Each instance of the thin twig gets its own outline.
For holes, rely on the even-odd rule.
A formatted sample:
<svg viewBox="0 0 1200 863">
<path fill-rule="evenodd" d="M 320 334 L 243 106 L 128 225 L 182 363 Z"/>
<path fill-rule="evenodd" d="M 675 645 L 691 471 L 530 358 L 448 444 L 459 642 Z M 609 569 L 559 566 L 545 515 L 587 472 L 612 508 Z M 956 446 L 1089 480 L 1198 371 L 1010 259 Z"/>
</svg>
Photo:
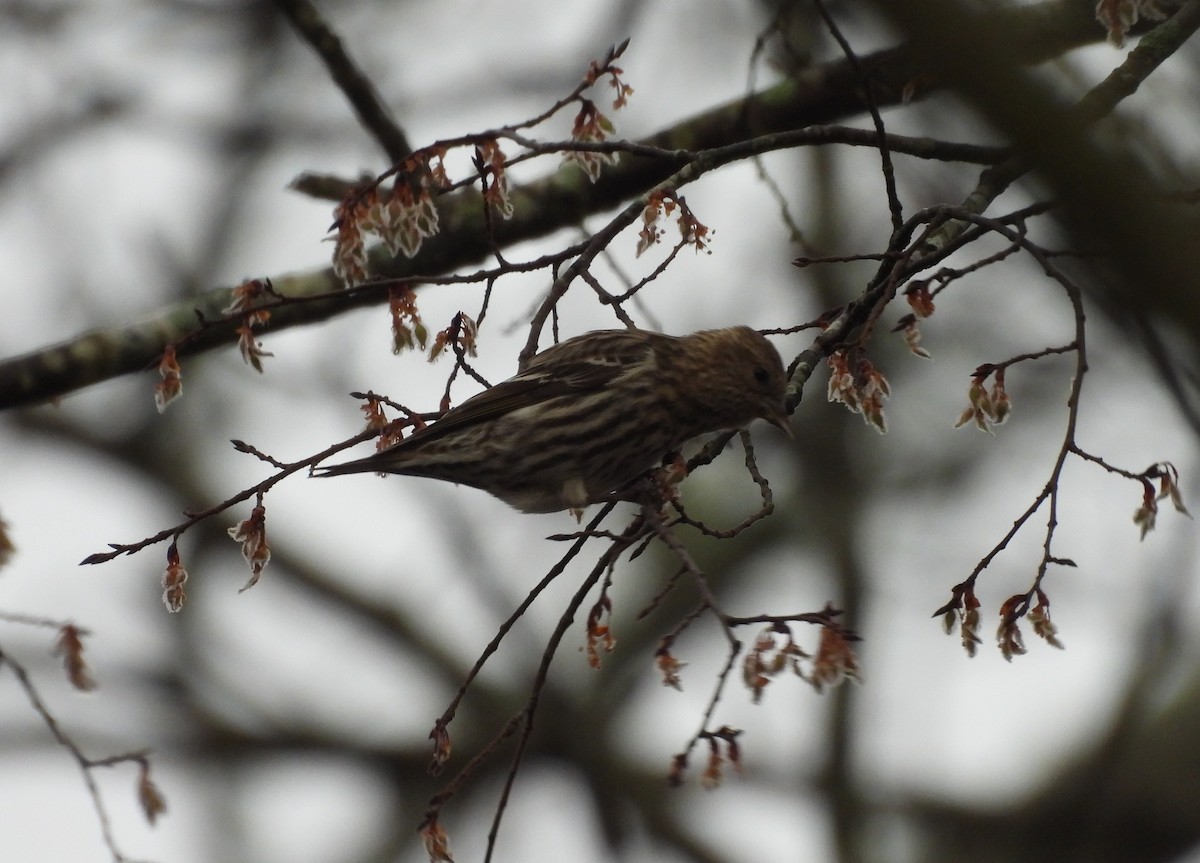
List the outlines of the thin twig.
<svg viewBox="0 0 1200 863">
<path fill-rule="evenodd" d="M 411 152 L 412 148 L 404 132 L 396 122 L 373 84 L 363 73 L 351 57 L 340 39 L 309 0 L 275 0 L 276 5 L 298 33 L 313 49 L 321 59 L 335 84 L 343 93 L 359 120 L 385 152 L 390 162 L 399 162 Z"/>
</svg>

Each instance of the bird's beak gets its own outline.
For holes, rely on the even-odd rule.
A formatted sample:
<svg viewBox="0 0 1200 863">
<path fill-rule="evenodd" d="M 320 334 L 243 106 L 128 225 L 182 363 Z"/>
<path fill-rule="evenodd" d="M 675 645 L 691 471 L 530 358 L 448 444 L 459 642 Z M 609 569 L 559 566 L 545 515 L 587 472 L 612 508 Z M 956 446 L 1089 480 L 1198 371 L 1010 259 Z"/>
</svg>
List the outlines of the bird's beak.
<svg viewBox="0 0 1200 863">
<path fill-rule="evenodd" d="M 789 438 L 794 440 L 794 435 L 785 409 L 781 405 L 764 418 L 773 425 L 782 430 Z"/>
</svg>

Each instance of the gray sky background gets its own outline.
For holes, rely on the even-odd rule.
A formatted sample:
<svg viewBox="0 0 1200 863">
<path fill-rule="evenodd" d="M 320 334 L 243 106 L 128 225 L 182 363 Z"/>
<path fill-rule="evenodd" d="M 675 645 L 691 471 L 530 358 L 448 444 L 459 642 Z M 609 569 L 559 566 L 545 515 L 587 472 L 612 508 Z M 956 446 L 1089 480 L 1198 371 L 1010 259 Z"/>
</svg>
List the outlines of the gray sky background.
<svg viewBox="0 0 1200 863">
<path fill-rule="evenodd" d="M 543 538 L 575 527 L 568 515 L 522 516 L 477 491 L 404 478 L 283 482 L 267 499 L 274 561 L 252 591 L 234 542 L 189 535 L 180 545 L 191 576 L 186 611 L 168 616 L 159 599 L 164 546 L 89 569 L 76 563 L 109 543 L 137 540 L 262 478 L 261 466 L 226 443 L 239 437 L 283 459 L 296 459 L 356 432 L 362 420 L 347 391 L 373 389 L 423 409 L 435 408 L 449 366 L 390 352 L 387 310 L 370 308 L 318 326 L 265 336 L 267 374 L 257 375 L 230 349 L 184 362 L 185 397 L 158 418 L 149 373 L 107 383 L 20 416 L 0 416 L 0 509 L 20 552 L 0 577 L 0 611 L 70 619 L 93 631 L 86 645 L 98 692 L 70 692 L 49 653 L 53 632 L 0 621 L 0 646 L 28 667 L 59 721 L 93 755 L 148 747 L 170 812 L 151 830 L 138 813 L 128 765 L 98 776 L 120 845 L 133 858 L 178 863 L 231 859 L 317 863 L 359 859 L 373 835 L 414 827 L 420 812 L 399 812 L 376 775 L 340 758 L 281 754 L 234 773 L 194 759 L 174 674 L 203 676 L 204 709 L 235 723 L 321 729 L 382 746 L 421 741 L 451 694 L 422 667 L 272 575 L 290 557 L 333 572 L 382 605 L 414 610 L 445 649 L 467 662 L 563 549 Z M 857 718 L 857 770 L 880 796 L 915 794 L 997 803 L 1026 794 L 1106 726 L 1155 602 L 1175 603 L 1195 648 L 1195 524 L 1168 511 L 1145 543 L 1132 523 L 1137 488 L 1080 463 L 1068 468 L 1056 550 L 1080 565 L 1048 580 L 1065 652 L 1025 634 L 1030 654 L 1006 664 L 989 640 L 971 661 L 929 616 L 1042 488 L 1061 434 L 1070 368 L 1054 360 L 1011 372 L 1015 414 L 995 437 L 953 426 L 975 365 L 1071 338 L 1062 295 L 1023 262 L 949 293 L 923 329 L 932 364 L 892 346 L 885 365 L 894 385 L 886 437 L 855 421 L 845 432 L 880 485 L 865 524 L 870 599 Z M 0 355 L 20 354 L 92 327 L 143 317 L 189 290 L 326 265 L 331 208 L 285 188 L 304 169 L 350 176 L 386 166 L 312 56 L 265 7 L 116 0 L 78 5 L 64 0 L 14 11 L 0 34 L 0 269 L 7 275 Z M 634 40 L 621 64 L 637 93 L 616 119 L 620 133 L 634 138 L 745 92 L 753 40 L 765 21 L 752 3 L 439 2 L 329 4 L 325 11 L 417 144 L 530 116 L 571 88 L 591 59 L 628 34 Z M 736 682 L 725 695 L 718 722 L 745 728 L 746 776 L 712 792 L 682 788 L 679 804 L 730 860 L 827 861 L 831 849 L 820 802 L 806 783 L 822 751 L 827 699 L 794 680 L 779 680 L 756 707 Z M 646 296 L 639 323 L 676 333 L 740 322 L 763 327 L 809 320 L 821 311 L 766 189 L 749 165 L 734 165 L 685 190 L 689 204 L 716 233 L 711 255 L 686 254 Z M 17 861 L 106 860 L 92 807 L 73 762 L 52 744 L 8 672 L 0 670 L 0 858 Z M 1197 446 L 1137 353 L 1097 315 L 1080 435 L 1087 449 L 1132 470 L 1168 458 L 1179 466 L 1192 510 Z M 809 154 L 767 159 L 805 229 L 834 239 L 833 254 L 882 249 L 888 228 L 875 155 L 865 149 L 825 167 Z M 685 692 L 661 688 L 650 653 L 624 660 L 638 679 L 616 725 L 624 752 L 662 770 L 698 722 L 724 647 L 715 639 L 686 641 Z M 519 779 L 500 845 L 505 860 L 607 860 L 578 778 L 532 765 Z M 754 559 L 740 612 L 815 610 L 836 597 L 819 539 Z M 479 369 L 493 382 L 513 373 L 524 320 L 547 284 L 542 273 L 503 279 L 480 340 Z M 585 570 L 575 566 L 533 611 L 484 678 L 527 680 L 567 596 Z M 1040 515 L 980 581 L 990 609 L 1031 580 L 1041 547 Z M 179 500 L 149 473 L 100 452 L 133 436 L 158 453 L 176 450 L 195 496 Z M 460 862 L 478 858 L 497 787 L 454 810 L 453 848 Z M 780 437 L 766 427 L 755 432 L 764 471 L 785 500 L 804 485 Z M 754 503 L 737 451 L 683 489 Z M 432 331 L 481 302 L 478 287 L 422 292 L 419 306 Z M 591 686 L 578 620 L 552 671 L 572 691 Z M 618 324 L 580 288 L 563 307 L 564 335 Z M 901 190 L 911 210 L 941 200 L 929 166 L 900 161 Z M 1104 45 L 1076 53 L 1055 74 L 1092 81 L 1122 56 Z M 1189 80 L 1168 70 L 1129 106 L 1130 114 L 1184 98 Z M 792 421 L 797 435 L 837 406 L 825 403 L 821 373 Z M 265 135 L 259 155 L 230 157 L 220 144 L 232 128 Z M 614 244 L 620 267 L 639 278 L 659 259 L 634 259 L 632 234 Z M 891 40 L 851 14 L 846 23 L 862 52 Z M 896 111 L 894 131 L 915 132 L 935 114 Z M 563 235 L 511 251 L 516 260 L 565 244 Z M 818 210 L 805 195 L 827 183 L 838 206 Z M 808 342 L 796 336 L 775 340 L 788 358 Z M 776 513 L 804 535 L 804 509 Z M 844 270 L 848 297 L 870 268 Z M 930 477 L 944 463 L 958 465 L 952 484 Z M 413 835 L 401 860 L 424 859 Z M 249 513 L 241 506 L 220 520 L 228 527 Z M 563 135 L 566 117 L 541 137 Z"/>
</svg>

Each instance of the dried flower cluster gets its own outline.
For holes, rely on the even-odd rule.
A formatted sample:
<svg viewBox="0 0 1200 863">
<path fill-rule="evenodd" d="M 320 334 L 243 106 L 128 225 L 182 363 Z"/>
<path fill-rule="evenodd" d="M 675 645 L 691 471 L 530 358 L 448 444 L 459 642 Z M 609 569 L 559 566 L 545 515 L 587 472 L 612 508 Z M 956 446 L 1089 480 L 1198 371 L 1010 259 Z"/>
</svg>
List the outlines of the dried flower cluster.
<svg viewBox="0 0 1200 863">
<path fill-rule="evenodd" d="M 332 260 L 335 273 L 348 288 L 363 283 L 369 278 L 366 237 L 375 234 L 393 255 L 402 254 L 410 259 L 418 253 L 424 240 L 438 233 L 440 221 L 434 197 L 450 185 L 444 166 L 445 146 L 435 145 L 414 153 L 394 170 L 392 187 L 383 189 L 377 180 L 371 180 L 350 191 L 334 210 L 334 249 Z"/>
<path fill-rule="evenodd" d="M 165 813 L 167 809 L 166 801 L 158 787 L 151 778 L 149 761 L 144 758 L 140 761 L 137 782 L 137 797 L 144 815 L 149 823 L 154 826 L 160 816 Z"/>
<path fill-rule="evenodd" d="M 1167 11 L 1163 9 L 1158 0 L 1097 0 L 1095 11 L 1096 18 L 1106 29 L 1109 41 L 1115 46 L 1119 47 L 1123 46 L 1130 29 L 1142 19 L 1161 21 L 1168 17 Z"/>
<path fill-rule="evenodd" d="M 901 332 L 908 348 L 915 356 L 927 359 L 932 358 L 928 350 L 921 346 L 921 334 L 917 321 L 931 317 L 935 310 L 933 299 L 928 280 L 913 281 L 904 292 L 905 298 L 912 310 L 910 314 L 902 316 L 892 330 L 894 332 Z"/>
<path fill-rule="evenodd" d="M 701 737 L 707 741 L 709 748 L 709 756 L 700 780 L 702 787 L 710 790 L 719 787 L 722 782 L 725 764 L 729 763 L 738 774 L 742 770 L 742 754 L 736 738 L 742 733 L 740 729 L 735 729 L 728 726 L 723 726 L 715 731 L 702 733 Z"/>
<path fill-rule="evenodd" d="M 601 652 L 610 653 L 615 649 L 616 641 L 612 633 L 611 623 L 612 603 L 608 596 L 604 595 L 592 608 L 589 613 L 586 625 L 586 654 L 590 668 L 597 669 L 601 666 Z"/>
<path fill-rule="evenodd" d="M 1143 489 L 1142 502 L 1133 517 L 1133 521 L 1140 529 L 1140 533 L 1142 540 L 1155 527 L 1158 513 L 1158 501 L 1169 498 L 1176 511 L 1191 517 L 1183 501 L 1178 482 L 1178 471 L 1171 462 L 1160 462 L 1149 467 L 1140 477 Z M 1154 480 L 1158 481 L 1157 490 L 1154 484 Z"/>
<path fill-rule="evenodd" d="M 827 397 L 830 402 L 841 403 L 854 413 L 860 414 L 866 423 L 881 433 L 887 432 L 886 418 L 884 414 L 883 403 L 892 394 L 887 380 L 871 361 L 861 356 L 852 361 L 850 351 L 843 350 L 831 354 L 828 359 L 830 374 L 827 390 Z"/>
<path fill-rule="evenodd" d="M 456 313 L 448 327 L 435 334 L 433 345 L 430 349 L 429 362 L 435 361 L 447 348 L 470 357 L 476 356 L 477 325 L 472 317 L 460 311 Z"/>
<path fill-rule="evenodd" d="M 235 526 L 228 529 L 228 533 L 233 539 L 241 544 L 241 551 L 251 570 L 251 578 L 241 590 L 248 589 L 256 584 L 270 559 L 270 549 L 266 538 L 265 519 L 265 507 L 259 494 L 259 499 L 250 516 Z"/>
<path fill-rule="evenodd" d="M 1027 652 L 1019 623 L 1022 618 L 1028 619 L 1036 635 L 1052 647 L 1063 649 L 1057 629 L 1050 617 L 1050 600 L 1041 586 L 1035 586 L 1030 592 L 1012 595 L 1000 605 L 999 612 L 1000 621 L 996 633 L 996 643 L 1006 661 Z M 962 644 L 969 657 L 975 656 L 982 639 L 978 633 L 981 623 L 980 610 L 981 604 L 976 596 L 972 585 L 964 583 L 955 588 L 951 602 L 939 609 L 934 616 L 941 616 L 946 634 L 952 634 L 957 623 L 959 627 Z M 1036 598 L 1036 605 L 1029 605 Z"/>
<path fill-rule="evenodd" d="M 173 541 L 167 550 L 167 567 L 162 578 L 163 593 L 162 598 L 165 605 L 169 612 L 176 613 L 182 610 L 186 597 L 184 586 L 188 577 L 186 570 L 183 566 L 176 542 Z"/>
<path fill-rule="evenodd" d="M 680 661 L 670 650 L 668 646 L 661 646 L 655 653 L 655 663 L 662 676 L 663 685 L 682 691 L 682 683 L 679 673 L 682 668 L 686 667 L 687 663 Z"/>
<path fill-rule="evenodd" d="M 683 197 L 667 190 L 657 190 L 649 194 L 642 212 L 642 227 L 639 232 L 636 253 L 639 256 L 661 240 L 666 231 L 659 223 L 668 218 L 678 209 L 677 225 L 680 235 L 681 246 L 692 245 L 697 252 L 708 251 L 710 229 L 695 216 Z"/>
<path fill-rule="evenodd" d="M 968 393 L 969 404 L 956 421 L 955 428 L 961 427 L 969 422 L 973 422 L 982 431 L 993 433 L 993 427 L 1004 423 L 1011 413 L 1012 407 L 1010 399 L 1005 387 L 1005 368 L 985 364 L 973 373 Z M 992 385 L 990 389 L 985 386 L 989 375 L 992 379 Z"/>
<path fill-rule="evenodd" d="M 74 624 L 64 624 L 60 629 L 54 652 L 62 656 L 67 677 L 73 687 L 82 691 L 89 691 L 96 688 L 96 682 L 91 676 L 83 655 L 83 644 L 82 637 L 86 633 Z"/>
<path fill-rule="evenodd" d="M 264 299 L 278 297 L 269 279 L 248 279 L 233 289 L 230 304 L 222 310 L 225 315 L 242 315 L 242 319 L 237 329 L 239 350 L 245 362 L 259 372 L 263 372 L 262 359 L 273 355 L 262 350 L 262 344 L 254 337 L 254 327 L 266 325 L 270 317 L 270 310 L 260 307 Z"/>
<path fill-rule="evenodd" d="M 181 396 L 183 391 L 181 374 L 181 370 L 176 357 L 176 349 L 174 345 L 168 345 L 165 349 L 159 363 L 158 369 L 161 380 L 155 385 L 155 404 L 159 413 L 163 413 L 169 404 Z"/>
</svg>

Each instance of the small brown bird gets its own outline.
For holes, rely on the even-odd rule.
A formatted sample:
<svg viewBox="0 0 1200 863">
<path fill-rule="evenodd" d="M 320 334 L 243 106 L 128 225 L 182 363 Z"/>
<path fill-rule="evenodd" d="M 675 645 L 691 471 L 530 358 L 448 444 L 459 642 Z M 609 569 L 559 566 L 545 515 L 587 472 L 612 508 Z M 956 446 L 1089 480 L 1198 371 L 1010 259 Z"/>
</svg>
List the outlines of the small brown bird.
<svg viewBox="0 0 1200 863">
<path fill-rule="evenodd" d="M 676 337 L 637 329 L 592 331 L 552 346 L 533 357 L 519 374 L 474 396 L 388 449 L 355 461 L 318 469 L 321 476 L 376 472 L 432 477 L 483 489 L 525 513 L 578 509 L 616 496 L 691 438 L 710 432 L 744 427 L 757 418 L 766 419 L 790 434 L 784 400 L 787 377 L 778 351 L 757 331 L 741 326 Z"/>
</svg>

